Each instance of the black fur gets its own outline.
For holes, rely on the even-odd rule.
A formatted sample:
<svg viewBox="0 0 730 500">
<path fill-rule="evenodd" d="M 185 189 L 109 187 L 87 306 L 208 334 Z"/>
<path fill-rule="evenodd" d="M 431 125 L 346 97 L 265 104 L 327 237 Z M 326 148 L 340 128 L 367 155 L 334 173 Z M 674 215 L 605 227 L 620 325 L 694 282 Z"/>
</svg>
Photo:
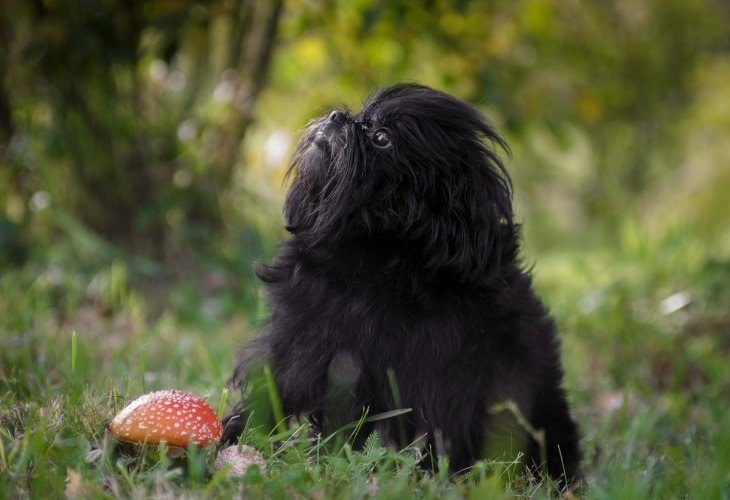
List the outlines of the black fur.
<svg viewBox="0 0 730 500">
<path fill-rule="evenodd" d="M 397 407 L 387 373 L 393 370 L 402 406 L 413 410 L 403 416 L 377 423 L 382 436 L 395 444 L 427 433 L 430 444 L 443 443 L 453 472 L 472 465 L 505 432 L 525 441 L 526 463 L 533 468 L 541 462 L 539 445 L 519 427 L 490 409 L 505 401 L 514 401 L 533 428 L 545 431 L 547 470 L 554 479 L 571 481 L 579 476 L 578 434 L 561 387 L 563 375 L 553 321 L 532 290 L 531 279 L 518 262 L 519 230 L 513 219 L 510 180 L 494 148 L 506 148 L 500 136 L 475 108 L 441 92 L 417 85 L 399 85 L 376 92 L 358 114 L 338 110 L 313 122 L 296 147 L 289 173 L 293 179 L 283 211 L 291 238 L 283 243 L 273 261 L 256 269 L 265 285 L 271 316 L 256 339 L 243 348 L 232 382 L 243 388 L 249 371 L 265 362 L 271 363 L 285 413 L 306 417 L 321 426 L 334 419 L 341 423 L 358 419 L 367 407 L 371 416 Z M 244 418 L 228 418 L 224 440 L 234 441 L 241 432 Z"/>
</svg>

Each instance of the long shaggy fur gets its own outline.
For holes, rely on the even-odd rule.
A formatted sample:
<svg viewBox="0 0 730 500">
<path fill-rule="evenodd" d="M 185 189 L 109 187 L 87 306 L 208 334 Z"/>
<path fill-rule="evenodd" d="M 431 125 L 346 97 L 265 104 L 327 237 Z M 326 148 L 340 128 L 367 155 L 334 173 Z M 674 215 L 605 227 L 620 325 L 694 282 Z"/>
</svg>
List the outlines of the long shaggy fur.
<svg viewBox="0 0 730 500">
<path fill-rule="evenodd" d="M 338 110 L 311 123 L 295 150 L 290 171 L 292 181 L 283 211 L 290 236 L 270 263 L 257 268 L 257 275 L 264 282 L 271 314 L 258 336 L 243 348 L 232 381 L 244 388 L 249 372 L 263 363 L 271 363 L 285 413 L 308 418 L 319 426 L 357 420 L 367 408 L 370 415 L 396 409 L 398 403 L 413 410 L 399 418 L 377 422 L 380 435 L 396 444 L 427 434 L 428 444 L 442 445 L 454 472 L 470 466 L 497 443 L 525 441 L 525 464 L 536 469 L 545 455 L 547 471 L 556 481 L 571 481 L 579 476 L 579 438 L 561 386 L 563 376 L 553 321 L 532 290 L 531 279 L 518 263 L 519 229 L 513 218 L 510 180 L 495 150 L 505 148 L 504 142 L 476 109 L 442 92 L 418 85 L 399 85 L 374 93 L 358 114 Z M 512 400 L 534 429 L 545 432 L 544 455 L 531 435 L 492 409 Z M 228 418 L 224 440 L 235 441 L 246 418 L 234 415 Z M 389 370 L 395 376 L 397 392 L 389 382 Z"/>
</svg>

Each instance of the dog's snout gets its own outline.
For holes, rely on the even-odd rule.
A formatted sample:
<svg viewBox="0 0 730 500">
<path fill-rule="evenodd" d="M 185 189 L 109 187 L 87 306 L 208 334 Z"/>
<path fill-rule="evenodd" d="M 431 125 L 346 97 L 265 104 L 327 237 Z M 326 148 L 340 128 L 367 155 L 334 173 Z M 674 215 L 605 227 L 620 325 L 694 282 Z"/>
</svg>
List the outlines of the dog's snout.
<svg viewBox="0 0 730 500">
<path fill-rule="evenodd" d="M 329 117 L 329 121 L 332 122 L 339 124 L 343 124 L 347 121 L 347 116 L 345 112 L 338 110 L 336 110 L 331 113 Z"/>
</svg>

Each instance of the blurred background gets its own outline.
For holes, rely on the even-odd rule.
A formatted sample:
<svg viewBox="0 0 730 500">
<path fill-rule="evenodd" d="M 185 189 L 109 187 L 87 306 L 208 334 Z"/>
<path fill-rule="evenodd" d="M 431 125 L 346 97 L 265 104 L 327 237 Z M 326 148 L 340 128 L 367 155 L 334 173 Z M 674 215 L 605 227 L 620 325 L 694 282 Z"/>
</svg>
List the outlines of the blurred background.
<svg viewBox="0 0 730 500">
<path fill-rule="evenodd" d="M 54 337 L 65 343 L 73 329 L 86 338 L 88 370 L 120 376 L 145 347 L 149 384 L 163 387 L 224 382 L 233 364 L 232 352 L 264 314 L 250 263 L 270 257 L 282 237 L 283 178 L 291 150 L 307 121 L 337 106 L 357 109 L 373 89 L 406 80 L 445 90 L 478 106 L 504 134 L 513 152 L 507 163 L 515 184 L 518 218 L 524 223 L 526 264 L 535 265 L 536 283 L 563 330 L 568 383 L 587 436 L 588 456 L 599 457 L 599 432 L 628 425 L 625 420 L 601 419 L 618 408 L 643 414 L 645 448 L 682 458 L 684 438 L 710 443 L 722 433 L 723 402 L 730 396 L 725 360 L 730 351 L 730 200 L 730 3 L 723 0 L 515 0 L 511 1 L 221 0 L 5 0 L 0 6 L 0 329 L 4 384 L 21 393 L 32 385 L 20 370 L 43 370 L 44 381 L 65 376 L 48 347 Z M 665 414 L 674 437 L 666 442 L 658 437 Z M 194 369 L 189 359 L 206 361 Z"/>
<path fill-rule="evenodd" d="M 90 237 L 122 255 L 143 257 L 182 276 L 197 265 L 197 253 L 230 255 L 250 238 L 279 238 L 282 179 L 290 151 L 306 121 L 336 106 L 358 107 L 372 89 L 403 81 L 414 81 L 442 89 L 479 106 L 507 137 L 514 156 L 508 161 L 531 248 L 610 243 L 627 222 L 651 233 L 676 225 L 689 225 L 711 245 L 729 243 L 726 193 L 730 187 L 728 133 L 730 129 L 730 4 L 716 0 L 652 0 L 593 2 L 543 0 L 493 1 L 288 1 L 83 1 L 5 1 L 0 17 L 0 264 L 13 266 L 58 250 L 58 245 Z"/>
</svg>

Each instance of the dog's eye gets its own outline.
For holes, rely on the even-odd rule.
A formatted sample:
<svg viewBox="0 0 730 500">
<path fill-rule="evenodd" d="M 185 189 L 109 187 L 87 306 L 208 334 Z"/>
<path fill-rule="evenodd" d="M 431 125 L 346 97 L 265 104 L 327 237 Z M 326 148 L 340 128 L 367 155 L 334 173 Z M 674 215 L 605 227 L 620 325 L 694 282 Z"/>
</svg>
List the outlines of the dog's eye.
<svg viewBox="0 0 730 500">
<path fill-rule="evenodd" d="M 385 130 L 381 129 L 375 132 L 372 137 L 372 142 L 377 146 L 382 148 L 390 145 L 391 140 L 388 134 Z"/>
</svg>

